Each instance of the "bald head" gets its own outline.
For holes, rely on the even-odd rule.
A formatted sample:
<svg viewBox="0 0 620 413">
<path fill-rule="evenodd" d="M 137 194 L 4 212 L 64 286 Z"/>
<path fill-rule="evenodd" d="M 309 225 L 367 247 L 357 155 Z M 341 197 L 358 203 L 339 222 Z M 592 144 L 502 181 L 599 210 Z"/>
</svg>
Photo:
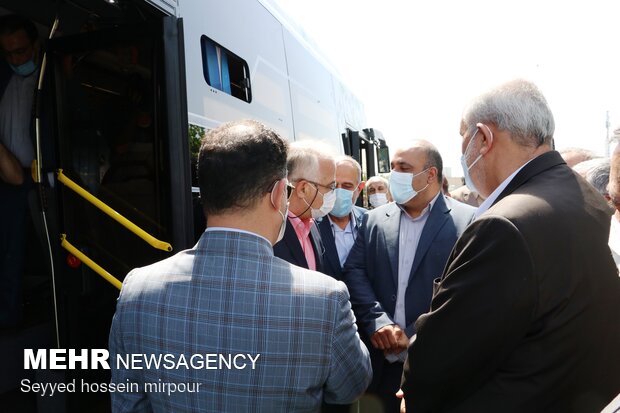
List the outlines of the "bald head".
<svg viewBox="0 0 620 413">
<path fill-rule="evenodd" d="M 396 150 L 395 155 L 400 152 L 403 153 L 409 153 L 413 156 L 422 160 L 421 170 L 424 170 L 433 167 L 437 169 L 437 182 L 441 183 L 443 179 L 442 169 L 443 171 L 443 163 L 441 155 L 435 146 L 430 141 L 419 139 L 412 141 L 407 145 Z"/>
</svg>

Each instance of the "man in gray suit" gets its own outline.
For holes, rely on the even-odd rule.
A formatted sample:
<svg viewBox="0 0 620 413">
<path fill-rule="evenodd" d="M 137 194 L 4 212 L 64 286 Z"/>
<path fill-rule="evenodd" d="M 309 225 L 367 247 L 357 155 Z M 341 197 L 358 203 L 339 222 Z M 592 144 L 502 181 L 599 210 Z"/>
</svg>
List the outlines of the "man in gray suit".
<svg viewBox="0 0 620 413">
<path fill-rule="evenodd" d="M 370 380 L 371 370 L 368 352 L 358 335 L 346 285 L 328 276 L 292 265 L 274 256 L 272 246 L 283 234 L 287 213 L 287 143 L 273 131 L 254 121 L 241 121 L 223 125 L 206 133 L 199 155 L 199 179 L 204 211 L 208 216 L 208 226 L 195 247 L 150 266 L 133 270 L 124 280 L 110 334 L 112 383 L 138 383 L 137 391 L 111 393 L 113 412 L 154 411 L 179 412 L 216 412 L 249 411 L 277 412 L 316 411 L 324 400 L 330 403 L 351 403 L 363 392 Z M 116 356 L 136 355 L 163 357 L 172 367 L 133 370 L 115 364 Z M 184 384 L 197 392 L 148 391 L 149 383 Z M 178 364 L 184 359 L 189 365 Z"/>
<path fill-rule="evenodd" d="M 395 202 L 374 209 L 365 216 L 354 245 L 345 264 L 343 279 L 350 291 L 352 304 L 361 329 L 370 343 L 374 375 L 369 392 L 377 394 L 383 403 L 386 412 L 398 412 L 399 400 L 394 396 L 399 387 L 403 364 L 409 339 L 415 332 L 414 323 L 420 315 L 428 310 L 432 294 L 433 280 L 441 274 L 454 243 L 472 219 L 475 208 L 442 196 L 442 159 L 436 148 L 427 141 L 414 141 L 409 147 L 396 151 L 391 162 L 390 190 Z"/>
</svg>

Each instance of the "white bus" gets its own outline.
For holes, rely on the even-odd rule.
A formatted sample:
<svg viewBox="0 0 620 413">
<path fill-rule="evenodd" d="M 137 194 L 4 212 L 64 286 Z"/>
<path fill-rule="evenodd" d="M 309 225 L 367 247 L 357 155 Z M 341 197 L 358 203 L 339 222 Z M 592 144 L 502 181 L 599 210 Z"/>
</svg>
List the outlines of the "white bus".
<svg viewBox="0 0 620 413">
<path fill-rule="evenodd" d="M 0 0 L 0 14 L 22 14 L 38 26 L 46 58 L 35 107 L 37 159 L 33 172 L 35 180 L 29 203 L 31 220 L 25 229 L 28 246 L 23 280 L 24 322 L 14 329 L 0 331 L 0 411 L 107 411 L 108 394 L 97 392 L 67 392 L 43 397 L 19 390 L 22 379 L 37 382 L 106 382 L 107 370 L 23 370 L 24 348 L 105 348 L 120 283 L 130 269 L 150 263 L 192 246 L 204 226 L 195 188 L 195 159 L 204 130 L 235 119 L 250 118 L 263 122 L 290 140 L 317 139 L 359 159 L 369 177 L 387 167 L 387 147 L 380 133 L 366 125 L 363 107 L 329 66 L 272 4 L 256 0 Z"/>
</svg>

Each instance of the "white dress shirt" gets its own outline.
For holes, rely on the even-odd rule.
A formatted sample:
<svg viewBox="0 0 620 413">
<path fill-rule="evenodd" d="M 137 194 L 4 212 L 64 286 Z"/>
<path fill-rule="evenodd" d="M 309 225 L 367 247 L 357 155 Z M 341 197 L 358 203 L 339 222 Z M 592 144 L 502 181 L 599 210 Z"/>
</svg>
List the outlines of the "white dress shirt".
<svg viewBox="0 0 620 413">
<path fill-rule="evenodd" d="M 406 326 L 405 301 L 405 295 L 408 285 L 412 267 L 422 232 L 432 209 L 437 199 L 441 194 L 441 190 L 430 202 L 426 208 L 424 208 L 419 216 L 412 219 L 400 205 L 399 206 L 402 210 L 400 219 L 399 234 L 398 275 L 398 282 L 396 303 L 394 317 L 394 321 L 401 329 L 405 330 Z M 397 355 L 391 354 L 386 355 L 386 359 L 391 362 L 399 361 L 403 362 L 407 354 L 406 350 Z"/>
</svg>

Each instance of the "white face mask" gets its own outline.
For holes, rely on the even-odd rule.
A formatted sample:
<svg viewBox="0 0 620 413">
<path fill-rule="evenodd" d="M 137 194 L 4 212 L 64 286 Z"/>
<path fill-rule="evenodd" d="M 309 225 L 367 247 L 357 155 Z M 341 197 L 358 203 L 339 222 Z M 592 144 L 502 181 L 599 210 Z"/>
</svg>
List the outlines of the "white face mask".
<svg viewBox="0 0 620 413">
<path fill-rule="evenodd" d="M 479 154 L 473 162 L 468 166 L 467 163 L 467 159 L 468 151 L 472 144 L 477 134 L 479 129 L 476 129 L 476 131 L 472 137 L 461 157 L 461 165 L 463 169 L 465 184 L 471 191 L 480 193 L 479 192 L 472 181 L 470 171 L 473 166 L 482 158 L 482 154 Z M 492 137 L 493 135 L 491 130 L 487 126 L 487 129 Z"/>
<path fill-rule="evenodd" d="M 428 168 L 416 174 L 393 171 L 390 174 L 389 187 L 390 185 L 390 191 L 395 202 L 399 204 L 404 204 L 408 202 L 428 187 L 428 184 L 418 192 L 413 187 L 413 179 L 417 176 L 427 171 L 428 171 Z"/>
<path fill-rule="evenodd" d="M 312 218 L 315 219 L 321 218 L 328 214 L 333 208 L 337 197 L 335 192 L 336 191 L 332 190 L 324 194 L 322 194 L 323 200 L 321 207 L 317 209 L 311 207 Z M 320 192 L 317 187 L 317 191 Z"/>
<path fill-rule="evenodd" d="M 289 203 L 287 198 L 286 197 L 287 192 L 285 189 L 284 194 L 286 201 L 285 203 L 286 205 L 284 213 L 277 207 L 273 201 L 273 191 L 272 194 L 272 205 L 278 209 L 278 213 L 282 216 L 282 222 L 279 231 L 277 239 L 274 244 L 277 243 L 282 240 L 286 229 L 286 222 L 287 220 Z"/>
<path fill-rule="evenodd" d="M 370 195 L 369 196 L 369 201 L 372 207 L 376 208 L 377 207 L 387 204 L 388 202 L 386 193 L 375 193 Z"/>
</svg>

